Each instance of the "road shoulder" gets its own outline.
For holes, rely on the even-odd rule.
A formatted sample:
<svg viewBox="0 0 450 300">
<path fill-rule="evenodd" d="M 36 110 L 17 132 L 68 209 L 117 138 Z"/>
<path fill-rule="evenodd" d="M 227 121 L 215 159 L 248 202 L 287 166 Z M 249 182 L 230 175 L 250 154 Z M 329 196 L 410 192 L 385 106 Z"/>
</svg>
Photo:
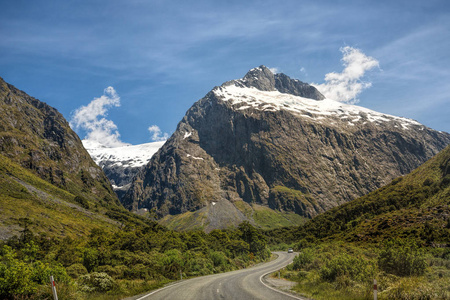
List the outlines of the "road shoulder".
<svg viewBox="0 0 450 300">
<path fill-rule="evenodd" d="M 297 299 L 308 300 L 312 300 L 310 299 L 305 297 L 293 291 L 292 292 L 292 288 L 298 283 L 284 279 L 279 279 L 270 275 L 275 274 L 272 272 L 271 274 L 267 274 L 261 278 L 264 284 L 273 288 L 289 294 L 296 297 Z"/>
</svg>

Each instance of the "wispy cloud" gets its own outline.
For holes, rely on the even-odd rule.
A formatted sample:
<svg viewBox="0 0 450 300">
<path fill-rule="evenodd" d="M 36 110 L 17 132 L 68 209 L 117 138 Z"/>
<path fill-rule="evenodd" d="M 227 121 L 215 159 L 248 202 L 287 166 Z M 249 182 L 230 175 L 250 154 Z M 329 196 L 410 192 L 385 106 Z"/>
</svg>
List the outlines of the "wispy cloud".
<svg viewBox="0 0 450 300">
<path fill-rule="evenodd" d="M 358 95 L 365 89 L 370 87 L 372 83 L 361 81 L 366 72 L 379 66 L 379 62 L 374 58 L 366 55 L 359 49 L 358 49 L 347 46 L 340 49 L 343 54 L 343 58 L 342 58 L 344 69 L 341 73 L 332 72 L 325 75 L 325 83 L 321 84 L 313 84 L 318 90 L 328 98 L 338 101 L 353 104 L 359 102 Z"/>
<path fill-rule="evenodd" d="M 164 141 L 168 139 L 169 138 L 169 134 L 167 133 L 163 133 L 160 128 L 156 125 L 153 125 L 148 128 L 148 130 L 151 135 L 151 140 L 155 142 L 160 141 Z"/>
<path fill-rule="evenodd" d="M 271 68 L 268 69 L 274 74 L 280 73 L 279 69 L 275 67 Z"/>
<path fill-rule="evenodd" d="M 105 88 L 103 96 L 95 98 L 86 106 L 82 106 L 75 111 L 70 122 L 72 128 L 85 130 L 87 134 L 85 139 L 98 142 L 107 147 L 115 147 L 127 145 L 120 140 L 120 135 L 117 126 L 113 121 L 106 119 L 107 111 L 112 107 L 120 107 L 120 97 L 112 86 Z"/>
<path fill-rule="evenodd" d="M 300 72 L 306 76 L 308 76 L 308 73 L 305 67 L 301 67 L 300 70 Z"/>
</svg>

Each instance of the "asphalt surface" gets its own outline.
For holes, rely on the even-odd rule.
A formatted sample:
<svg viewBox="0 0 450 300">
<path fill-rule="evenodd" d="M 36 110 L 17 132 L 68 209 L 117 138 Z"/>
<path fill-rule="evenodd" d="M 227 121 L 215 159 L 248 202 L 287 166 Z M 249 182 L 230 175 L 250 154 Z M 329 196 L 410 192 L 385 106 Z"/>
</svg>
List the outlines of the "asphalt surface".
<svg viewBox="0 0 450 300">
<path fill-rule="evenodd" d="M 163 299 L 178 300 L 176 299 L 189 300 L 237 299 L 241 300 L 262 299 L 279 300 L 305 299 L 300 297 L 291 295 L 285 292 L 277 290 L 263 283 L 263 277 L 267 274 L 278 270 L 284 267 L 293 261 L 295 253 L 279 252 L 275 252 L 278 256 L 278 258 L 270 262 L 258 265 L 251 268 L 241 270 L 184 280 L 143 295 L 133 298 L 137 300 Z"/>
</svg>

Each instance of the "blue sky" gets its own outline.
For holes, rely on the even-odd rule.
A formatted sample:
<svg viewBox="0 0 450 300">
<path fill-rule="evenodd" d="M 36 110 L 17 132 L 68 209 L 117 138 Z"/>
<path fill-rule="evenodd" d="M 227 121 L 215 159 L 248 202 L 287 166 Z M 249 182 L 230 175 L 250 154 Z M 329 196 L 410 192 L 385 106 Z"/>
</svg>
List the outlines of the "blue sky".
<svg viewBox="0 0 450 300">
<path fill-rule="evenodd" d="M 226 81 L 243 77 L 248 70 L 263 64 L 305 82 L 323 84 L 327 73 L 343 73 L 343 49 L 355 49 L 378 64 L 366 70 L 358 82 L 364 82 L 367 87 L 358 94 L 359 105 L 385 113 L 412 118 L 434 129 L 450 132 L 450 1 L 300 1 L 140 1 L 136 0 L 84 1 L 6 1 L 2 0 L 0 14 L 0 76 L 9 83 L 56 108 L 70 121 L 81 106 L 87 107 L 93 99 L 110 99 L 97 119 L 113 125 L 111 133 L 120 133 L 120 141 L 133 144 L 144 143 L 172 133 L 190 106 L 214 87 Z M 88 126 L 75 129 L 82 139 L 89 133 Z M 162 131 L 156 136 L 154 124 Z"/>
</svg>

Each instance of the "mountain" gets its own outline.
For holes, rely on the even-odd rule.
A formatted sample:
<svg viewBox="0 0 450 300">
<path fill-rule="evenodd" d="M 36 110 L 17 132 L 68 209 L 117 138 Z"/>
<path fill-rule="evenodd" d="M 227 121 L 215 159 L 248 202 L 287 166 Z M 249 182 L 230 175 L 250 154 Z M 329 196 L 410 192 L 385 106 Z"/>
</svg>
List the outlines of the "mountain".
<svg viewBox="0 0 450 300">
<path fill-rule="evenodd" d="M 61 114 L 54 108 L 26 94 L 0 78 L 0 197 L 1 205 L 0 238 L 7 238 L 19 232 L 24 227 L 23 220 L 28 220 L 33 228 L 39 231 L 49 231 L 60 235 L 85 233 L 87 229 L 102 226 L 119 226 L 118 222 L 107 218 L 105 214 L 119 214 L 124 213 L 107 177 L 91 158 L 78 137 Z"/>
<path fill-rule="evenodd" d="M 209 230 L 234 225 L 246 220 L 259 224 L 266 222 L 261 216 L 261 210 L 270 208 L 272 212 L 293 212 L 308 219 L 329 209 L 366 194 L 388 183 L 394 178 L 408 173 L 437 153 L 450 143 L 450 134 L 433 130 L 413 120 L 380 113 L 358 106 L 345 104 L 327 99 L 314 87 L 282 74 L 274 74 L 263 66 L 251 70 L 241 79 L 229 81 L 215 88 L 191 107 L 178 125 L 176 131 L 138 174 L 122 201 L 126 208 L 134 211 L 143 208 L 154 210 L 162 219 L 163 223 L 175 228 L 186 228 L 199 227 Z"/>
<path fill-rule="evenodd" d="M 136 145 L 127 145 L 119 147 L 107 147 L 98 142 L 89 140 L 82 140 L 83 145 L 89 153 L 96 164 L 102 168 L 105 174 L 109 179 L 116 194 L 121 199 L 130 186 L 133 178 L 141 168 L 149 162 L 152 156 L 165 142 L 155 142 Z"/>
<path fill-rule="evenodd" d="M 312 240 L 328 238 L 344 239 L 348 241 L 361 241 L 378 242 L 382 240 L 396 238 L 409 238 L 420 240 L 424 243 L 436 247 L 450 247 L 450 145 L 434 157 L 409 174 L 395 179 L 388 185 L 357 199 L 330 210 L 318 216 L 301 227 L 292 230 L 297 239 L 308 237 Z"/>
</svg>

